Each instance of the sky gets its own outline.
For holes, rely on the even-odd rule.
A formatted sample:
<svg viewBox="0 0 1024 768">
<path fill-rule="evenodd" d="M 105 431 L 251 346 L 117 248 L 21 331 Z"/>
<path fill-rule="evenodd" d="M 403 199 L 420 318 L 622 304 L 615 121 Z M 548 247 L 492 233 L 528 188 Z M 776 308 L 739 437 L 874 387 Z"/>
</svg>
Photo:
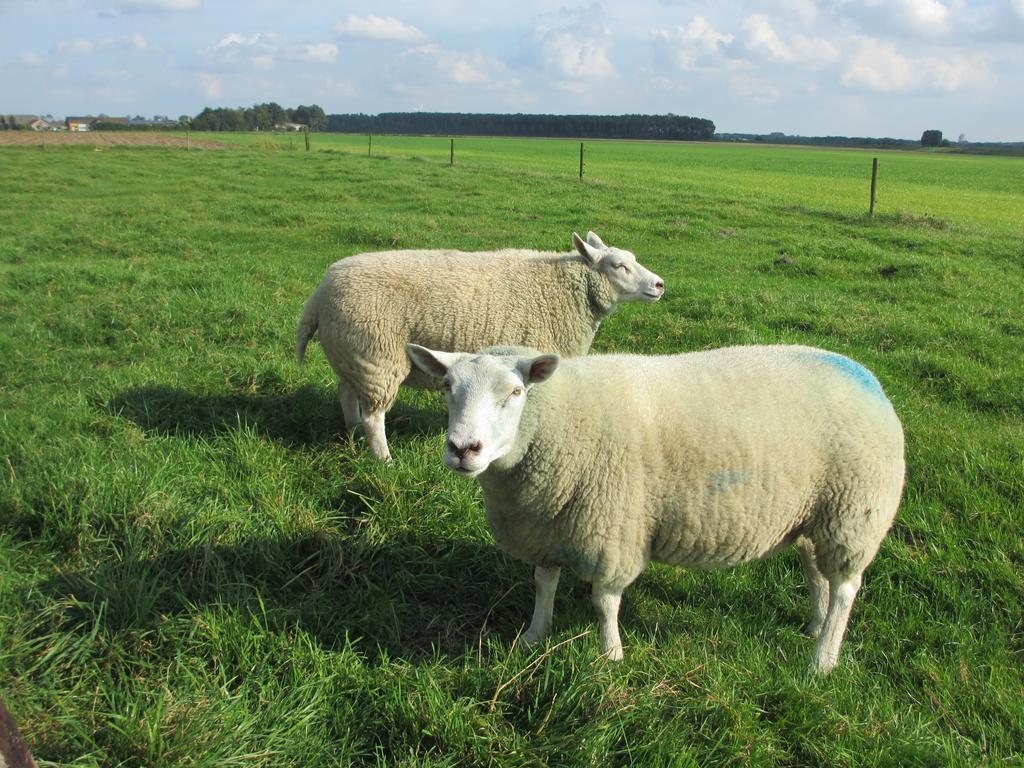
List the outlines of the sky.
<svg viewBox="0 0 1024 768">
<path fill-rule="evenodd" d="M 195 115 L 206 106 L 246 106 L 270 100 L 287 107 L 317 103 L 328 113 L 410 111 L 588 114 L 671 113 L 712 119 L 719 132 L 919 138 L 925 129 L 938 129 L 954 141 L 962 133 L 971 141 L 1024 141 L 1024 0 L 639 0 L 560 4 L 533 0 L 356 0 L 349 2 L 187 0 L 0 0 L 0 113 L 71 115 Z"/>
</svg>

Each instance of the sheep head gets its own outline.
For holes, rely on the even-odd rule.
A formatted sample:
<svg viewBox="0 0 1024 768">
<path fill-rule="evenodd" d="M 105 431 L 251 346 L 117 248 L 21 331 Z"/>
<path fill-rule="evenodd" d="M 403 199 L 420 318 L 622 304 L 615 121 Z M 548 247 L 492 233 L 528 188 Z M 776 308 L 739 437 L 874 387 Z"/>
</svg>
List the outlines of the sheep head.
<svg viewBox="0 0 1024 768">
<path fill-rule="evenodd" d="M 407 344 L 406 350 L 413 363 L 428 375 L 440 380 L 448 404 L 449 420 L 444 458 L 445 464 L 459 475 L 476 477 L 513 448 L 530 387 L 549 378 L 557 368 L 559 356 L 551 354 L 477 354 L 433 351 L 415 344 Z"/>
</svg>

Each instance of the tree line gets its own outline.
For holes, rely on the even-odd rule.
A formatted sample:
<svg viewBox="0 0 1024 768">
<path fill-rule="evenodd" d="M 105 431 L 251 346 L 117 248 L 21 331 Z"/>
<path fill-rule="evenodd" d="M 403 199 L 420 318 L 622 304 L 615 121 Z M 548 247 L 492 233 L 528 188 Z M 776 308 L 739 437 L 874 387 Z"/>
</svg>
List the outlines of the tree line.
<svg viewBox="0 0 1024 768">
<path fill-rule="evenodd" d="M 247 108 L 207 107 L 194 117 L 188 119 L 184 127 L 199 131 L 266 131 L 290 123 L 306 125 L 312 131 L 323 130 L 327 125 L 327 116 L 319 105 L 300 105 L 294 108 L 285 108 L 274 102 L 257 104 Z"/>
<path fill-rule="evenodd" d="M 415 112 L 411 113 L 349 114 L 332 114 L 327 116 L 326 131 L 354 133 L 508 136 L 667 140 L 711 140 L 715 133 L 715 124 L 708 119 L 674 115 L 570 115 L 524 114 L 446 113 Z"/>
</svg>

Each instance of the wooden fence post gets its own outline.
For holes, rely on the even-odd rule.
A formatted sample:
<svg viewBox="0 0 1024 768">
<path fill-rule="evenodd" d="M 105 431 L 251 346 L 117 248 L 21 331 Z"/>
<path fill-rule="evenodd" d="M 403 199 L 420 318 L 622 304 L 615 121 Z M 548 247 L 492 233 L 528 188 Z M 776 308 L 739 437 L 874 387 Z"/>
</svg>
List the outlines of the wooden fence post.
<svg viewBox="0 0 1024 768">
<path fill-rule="evenodd" d="M 24 743 L 15 723 L 2 701 L 0 701 L 0 765 L 6 766 L 10 768 L 36 768 L 36 764 L 28 748 Z"/>
<path fill-rule="evenodd" d="M 186 131 L 186 150 L 190 152 L 190 131 Z"/>
<path fill-rule="evenodd" d="M 581 140 L 580 146 L 579 167 L 579 179 L 582 180 L 584 173 L 584 144 Z"/>
<path fill-rule="evenodd" d="M 450 166 L 454 166 L 454 138 L 451 138 L 450 153 Z"/>
<path fill-rule="evenodd" d="M 878 164 L 878 157 L 873 158 L 870 192 L 869 217 L 873 217 L 873 213 L 875 205 L 877 172 Z"/>
<path fill-rule="evenodd" d="M 368 157 L 372 156 L 372 133 L 368 133 Z"/>
<path fill-rule="evenodd" d="M 310 152 L 310 138 L 309 134 L 310 130 L 310 126 L 306 126 L 304 133 L 305 135 L 305 149 L 307 153 Z"/>
</svg>

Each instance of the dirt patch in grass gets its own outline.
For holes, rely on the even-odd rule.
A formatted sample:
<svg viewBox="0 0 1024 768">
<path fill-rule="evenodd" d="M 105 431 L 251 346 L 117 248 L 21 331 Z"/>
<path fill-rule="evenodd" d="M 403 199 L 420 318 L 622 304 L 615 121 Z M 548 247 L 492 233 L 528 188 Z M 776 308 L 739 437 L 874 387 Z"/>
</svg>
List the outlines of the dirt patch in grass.
<svg viewBox="0 0 1024 768">
<path fill-rule="evenodd" d="M 191 148 L 208 149 L 229 149 L 229 145 L 220 142 L 197 139 L 187 140 L 185 136 L 154 133 L 104 132 L 58 132 L 2 131 L 0 135 L 0 146 L 21 145 L 31 146 L 36 145 L 150 146 Z"/>
</svg>

